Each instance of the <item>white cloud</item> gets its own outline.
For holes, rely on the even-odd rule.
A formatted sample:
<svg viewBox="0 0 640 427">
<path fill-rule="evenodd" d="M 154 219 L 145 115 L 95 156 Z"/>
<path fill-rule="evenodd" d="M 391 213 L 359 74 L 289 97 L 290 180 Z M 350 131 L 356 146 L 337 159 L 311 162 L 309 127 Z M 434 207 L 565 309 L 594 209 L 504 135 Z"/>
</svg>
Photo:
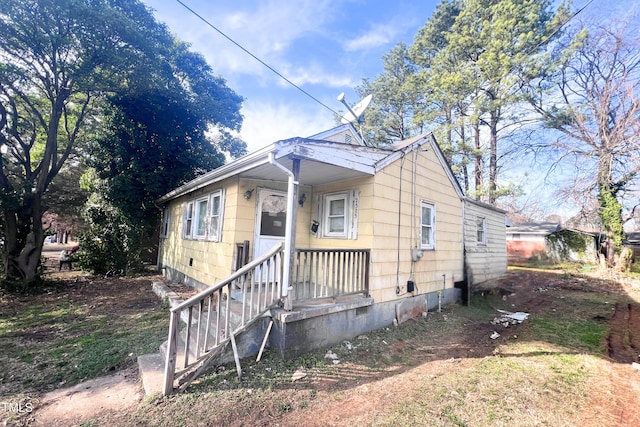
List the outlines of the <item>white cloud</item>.
<svg viewBox="0 0 640 427">
<path fill-rule="evenodd" d="M 347 51 L 351 51 L 364 50 L 383 46 L 393 41 L 398 32 L 396 26 L 391 23 L 387 23 L 383 24 L 377 24 L 364 34 L 351 40 L 346 41 L 343 48 Z"/>
<path fill-rule="evenodd" d="M 284 74 L 292 82 L 299 86 L 307 84 L 318 85 L 322 85 L 331 88 L 353 87 L 360 83 L 360 82 L 349 75 L 339 75 L 331 71 L 326 71 L 321 64 L 308 64 L 304 66 L 288 67 L 284 69 Z M 280 84 L 284 86 L 287 82 L 281 81 Z"/>
<path fill-rule="evenodd" d="M 248 144 L 248 151 L 252 152 L 276 141 L 296 137 L 307 137 L 311 135 L 335 127 L 331 114 L 318 108 L 313 111 L 307 111 L 301 110 L 298 104 L 290 104 L 259 101 L 255 102 L 247 101 L 242 111 L 245 117 L 244 123 L 240 133 L 242 138 Z"/>
<path fill-rule="evenodd" d="M 309 0 L 292 2 L 287 0 L 236 2 L 231 5 L 193 0 L 187 5 L 231 39 L 268 64 L 277 69 L 283 67 L 285 56 L 289 47 L 299 38 L 314 34 L 322 34 L 323 28 L 331 19 L 336 10 L 329 1 Z M 234 73 L 264 75 L 272 73 L 244 51 L 185 9 L 167 5 L 166 0 L 147 0 L 148 4 L 157 10 L 158 19 L 167 23 L 173 32 L 179 34 L 180 38 L 191 42 L 193 49 L 205 55 L 216 72 L 229 76 Z"/>
</svg>

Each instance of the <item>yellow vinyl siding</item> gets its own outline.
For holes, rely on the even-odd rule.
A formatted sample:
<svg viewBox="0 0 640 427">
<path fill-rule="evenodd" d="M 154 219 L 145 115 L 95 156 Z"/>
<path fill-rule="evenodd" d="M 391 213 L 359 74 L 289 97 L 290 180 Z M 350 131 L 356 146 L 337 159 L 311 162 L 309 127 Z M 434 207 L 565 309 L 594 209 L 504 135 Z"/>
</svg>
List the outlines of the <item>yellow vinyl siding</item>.
<svg viewBox="0 0 640 427">
<path fill-rule="evenodd" d="M 402 159 L 398 159 L 371 176 L 312 187 L 299 186 L 297 198 L 306 195 L 304 206 L 297 205 L 296 248 L 371 249 L 370 292 L 376 302 L 392 301 L 406 297 L 406 282 L 411 279 L 416 283 L 417 293 L 422 294 L 439 290 L 444 287 L 451 288 L 455 281 L 463 280 L 462 203 L 459 196 L 433 150 L 410 152 Z M 231 271 L 236 242 L 250 241 L 252 257 L 254 248 L 256 213 L 259 188 L 266 188 L 286 192 L 288 183 L 245 179 L 234 177 L 171 201 L 170 237 L 163 240 L 162 263 L 204 284 L 213 284 L 227 277 Z M 225 189 L 222 241 L 217 242 L 182 239 L 183 203 L 221 188 Z M 314 219 L 320 221 L 318 209 L 324 195 L 351 190 L 358 191 L 358 220 L 357 239 L 316 237 L 309 229 Z M 432 203 L 435 207 L 435 249 L 423 251 L 423 257 L 415 263 L 411 261 L 411 248 L 420 247 L 420 201 Z M 252 197 L 247 201 L 243 194 L 248 190 L 253 190 Z M 400 295 L 395 294 L 397 284 L 403 289 Z M 398 207 L 402 210 L 398 229 Z M 193 266 L 189 266 L 189 259 L 193 259 Z"/>
<path fill-rule="evenodd" d="M 373 230 L 372 253 L 371 294 L 377 303 L 406 297 L 406 282 L 410 279 L 414 280 L 419 294 L 436 291 L 443 288 L 443 273 L 446 288 L 453 287 L 453 283 L 463 279 L 462 240 L 462 203 L 445 172 L 432 150 L 406 154 L 404 161 L 400 158 L 375 175 L 373 188 L 374 192 L 372 210 L 375 214 L 372 223 Z M 411 260 L 411 248 L 420 247 L 420 201 L 432 203 L 435 207 L 435 250 L 423 250 L 423 258 L 414 263 Z M 399 200 L 401 173 L 402 175 L 402 201 Z M 399 203 L 401 208 L 400 225 L 398 230 L 398 213 Z M 402 288 L 400 296 L 396 295 L 396 285 Z M 415 188 L 412 182 L 415 170 Z M 411 273 L 413 264 L 413 277 Z M 400 262 L 398 269 L 398 257 Z"/>
<path fill-rule="evenodd" d="M 315 237 L 308 231 L 311 223 L 311 218 L 309 218 L 306 228 L 309 239 L 309 248 L 358 249 L 365 249 L 370 248 L 371 234 L 371 229 L 370 224 L 372 216 L 371 208 L 372 192 L 371 188 L 372 184 L 372 178 L 364 178 L 352 180 L 344 181 L 327 185 L 321 185 L 314 187 L 313 210 L 309 212 L 313 214 L 313 218 L 322 222 L 322 218 L 317 218 L 317 205 L 322 202 L 322 197 L 326 194 L 354 190 L 359 191 L 358 228 L 357 239 L 339 238 Z"/>
<path fill-rule="evenodd" d="M 233 178 L 221 183 L 206 187 L 170 202 L 170 232 L 168 238 L 164 239 L 161 258 L 162 265 L 177 270 L 202 283 L 212 285 L 230 275 L 236 239 L 236 223 L 234 219 L 243 209 L 239 205 L 238 178 Z M 198 197 L 209 194 L 220 189 L 224 189 L 223 205 L 222 232 L 221 241 L 198 240 L 184 239 L 182 231 L 183 223 L 183 207 L 185 203 Z M 247 202 L 242 196 L 241 201 Z"/>
</svg>

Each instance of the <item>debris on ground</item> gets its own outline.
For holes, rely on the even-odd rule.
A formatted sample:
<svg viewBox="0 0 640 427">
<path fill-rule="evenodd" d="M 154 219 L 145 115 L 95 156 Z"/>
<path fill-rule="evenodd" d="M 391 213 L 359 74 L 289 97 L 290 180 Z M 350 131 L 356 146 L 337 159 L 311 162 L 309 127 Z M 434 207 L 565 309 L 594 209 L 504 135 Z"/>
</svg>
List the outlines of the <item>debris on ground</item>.
<svg viewBox="0 0 640 427">
<path fill-rule="evenodd" d="M 297 369 L 292 376 L 291 381 L 294 382 L 301 379 L 306 377 L 307 376 L 307 372 L 302 368 Z"/>
<path fill-rule="evenodd" d="M 520 324 L 529 317 L 529 313 L 521 312 L 510 312 L 503 310 L 496 310 L 501 314 L 493 319 L 491 323 L 495 325 L 501 325 L 506 328 L 512 325 Z"/>
<path fill-rule="evenodd" d="M 326 359 L 330 359 L 334 360 L 339 358 L 338 357 L 333 351 L 329 350 L 325 355 L 324 358 Z"/>
<path fill-rule="evenodd" d="M 500 334 L 498 332 L 494 331 L 493 332 L 490 336 L 490 338 L 495 340 L 496 339 L 500 337 Z"/>
</svg>

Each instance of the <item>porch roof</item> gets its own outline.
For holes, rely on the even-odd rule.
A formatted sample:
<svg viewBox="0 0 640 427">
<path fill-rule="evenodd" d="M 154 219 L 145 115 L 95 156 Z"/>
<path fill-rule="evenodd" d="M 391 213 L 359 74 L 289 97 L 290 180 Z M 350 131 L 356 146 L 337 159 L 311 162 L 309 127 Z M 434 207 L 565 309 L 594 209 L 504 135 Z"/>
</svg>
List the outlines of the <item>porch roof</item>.
<svg viewBox="0 0 640 427">
<path fill-rule="evenodd" d="M 373 175 L 403 155 L 420 147 L 426 143 L 431 143 L 441 153 L 431 134 L 425 134 L 381 148 L 299 137 L 278 141 L 252 153 L 246 155 L 198 177 L 166 194 L 157 200 L 158 205 L 234 176 L 250 179 L 281 181 L 286 180 L 286 176 L 280 168 L 270 163 L 269 159 L 271 155 L 280 164 L 291 170 L 294 159 L 303 160 L 299 175 L 299 184 L 304 185 L 316 185 Z M 446 169 L 451 171 L 445 161 Z M 451 173 L 451 178 L 458 184 Z"/>
</svg>

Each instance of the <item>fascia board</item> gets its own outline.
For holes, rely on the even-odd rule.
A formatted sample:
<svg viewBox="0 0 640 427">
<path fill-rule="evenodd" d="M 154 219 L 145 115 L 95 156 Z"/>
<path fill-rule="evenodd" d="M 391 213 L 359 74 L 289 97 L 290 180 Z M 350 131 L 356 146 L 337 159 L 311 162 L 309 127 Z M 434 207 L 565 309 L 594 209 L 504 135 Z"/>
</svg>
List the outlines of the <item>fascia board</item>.
<svg viewBox="0 0 640 427">
<path fill-rule="evenodd" d="M 380 153 L 379 151 L 361 150 L 362 146 L 357 146 L 346 148 L 345 147 L 326 144 L 307 144 L 303 145 L 298 145 L 291 147 L 291 154 L 296 157 L 331 164 L 336 166 L 361 172 L 371 175 L 375 174 L 375 164 L 384 153 Z"/>
<path fill-rule="evenodd" d="M 242 157 L 232 162 L 204 174 L 188 182 L 157 199 L 156 204 L 162 204 L 179 197 L 228 178 L 243 172 L 260 166 L 269 162 L 268 157 L 269 153 L 275 150 L 274 143 L 264 148 L 255 152 Z"/>
<path fill-rule="evenodd" d="M 493 205 L 464 196 L 464 201 L 486 209 L 494 211 L 498 213 L 505 214 L 508 212 L 504 210 Z"/>
<path fill-rule="evenodd" d="M 424 135 L 424 137 L 420 138 L 413 143 L 401 149 L 397 149 L 391 152 L 387 151 L 390 154 L 375 164 L 376 172 L 381 170 L 388 166 L 408 153 L 414 150 L 419 148 L 427 142 L 428 142 L 428 135 Z"/>
<path fill-rule="evenodd" d="M 433 135 L 434 134 L 430 134 L 430 143 L 432 148 L 449 179 L 457 194 L 461 201 L 463 201 L 465 197 L 464 193 L 450 166 L 438 144 Z"/>
</svg>

